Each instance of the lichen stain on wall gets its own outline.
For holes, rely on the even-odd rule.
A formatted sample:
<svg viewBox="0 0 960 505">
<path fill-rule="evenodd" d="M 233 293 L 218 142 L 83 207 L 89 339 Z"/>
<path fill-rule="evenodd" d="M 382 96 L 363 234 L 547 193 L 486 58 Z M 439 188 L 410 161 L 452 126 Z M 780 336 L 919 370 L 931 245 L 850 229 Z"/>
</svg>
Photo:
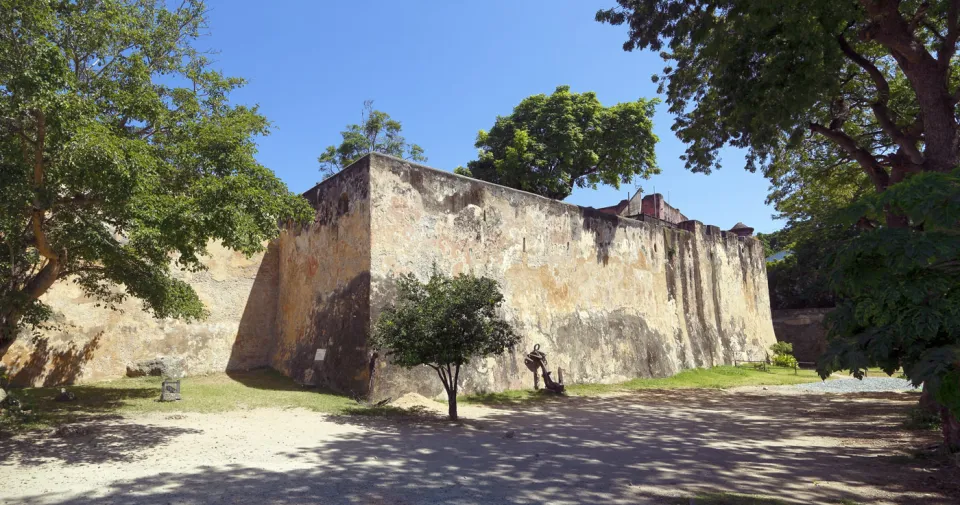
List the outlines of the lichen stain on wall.
<svg viewBox="0 0 960 505">
<path fill-rule="evenodd" d="M 709 366 L 757 355 L 774 340 L 765 290 L 754 289 L 767 280 L 756 240 L 740 241 L 734 235 L 708 236 L 703 226 L 690 222 L 690 232 L 617 217 L 380 156 L 372 156 L 370 160 L 371 236 L 371 320 L 392 300 L 392 278 L 408 271 L 425 280 L 434 264 L 447 273 L 471 272 L 498 280 L 505 294 L 504 313 L 525 339 L 515 352 L 500 358 L 480 360 L 468 366 L 463 376 L 464 391 L 478 392 L 531 386 L 532 378 L 522 363 L 523 354 L 538 343 L 547 352 L 551 368 L 563 367 L 567 382 L 614 382 L 640 376 L 665 376 L 693 366 Z M 381 398 L 412 390 L 433 396 L 443 391 L 429 370 L 399 370 L 381 358 L 377 362 L 370 396 Z"/>
</svg>

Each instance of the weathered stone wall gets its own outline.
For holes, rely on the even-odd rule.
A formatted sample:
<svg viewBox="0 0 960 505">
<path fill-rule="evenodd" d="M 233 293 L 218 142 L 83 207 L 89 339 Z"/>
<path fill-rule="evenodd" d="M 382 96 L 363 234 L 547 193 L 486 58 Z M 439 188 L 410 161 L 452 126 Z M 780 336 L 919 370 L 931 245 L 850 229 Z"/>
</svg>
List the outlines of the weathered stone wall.
<svg viewBox="0 0 960 505">
<path fill-rule="evenodd" d="M 3 358 L 2 363 L 9 368 L 15 385 L 59 385 L 124 377 L 127 365 L 162 356 L 181 358 L 187 375 L 238 369 L 248 369 L 267 365 L 274 334 L 277 292 L 277 248 L 271 245 L 266 252 L 249 258 L 212 243 L 208 248 L 209 256 L 204 260 L 207 270 L 195 273 L 176 271 L 175 275 L 192 285 L 210 312 L 208 319 L 189 323 L 172 319 L 157 319 L 142 309 L 139 300 L 130 297 L 115 311 L 97 306 L 97 300 L 86 297 L 79 288 L 68 280 L 57 283 L 42 299 L 55 310 L 52 321 L 58 328 L 42 331 L 35 338 L 28 335 L 20 337 Z"/>
<path fill-rule="evenodd" d="M 344 392 L 363 394 L 368 386 L 368 375 L 366 342 L 370 327 L 370 212 L 368 159 L 365 158 L 304 194 L 317 210 L 314 223 L 305 227 L 287 228 L 279 236 L 280 270 L 278 340 L 270 363 L 272 367 L 302 383 L 325 385 Z M 323 359 L 317 361 L 319 349 Z"/>
<path fill-rule="evenodd" d="M 770 315 L 764 259 L 761 243 L 712 229 L 709 235 L 701 224 L 689 222 L 690 232 L 622 218 L 382 156 L 369 157 L 371 213 L 371 321 L 393 299 L 395 275 L 411 271 L 425 280 L 433 264 L 448 273 L 471 272 L 498 280 L 505 295 L 504 313 L 525 340 L 514 354 L 472 362 L 462 376 L 462 386 L 469 393 L 532 386 L 532 376 L 522 364 L 522 355 L 538 343 L 547 354 L 551 368 L 563 367 L 566 382 L 613 382 L 638 377 L 665 377 L 686 368 L 714 365 L 763 356 L 763 350 L 775 341 Z M 399 370 L 377 357 L 370 396 L 380 398 L 410 391 L 436 396 L 443 389 L 431 369 Z"/>
<path fill-rule="evenodd" d="M 825 316 L 834 309 L 827 308 L 823 309 L 793 309 L 773 310 L 772 315 L 775 334 L 778 340 L 793 343 L 794 355 L 800 362 L 815 362 L 826 349 L 826 335 Z"/>
</svg>

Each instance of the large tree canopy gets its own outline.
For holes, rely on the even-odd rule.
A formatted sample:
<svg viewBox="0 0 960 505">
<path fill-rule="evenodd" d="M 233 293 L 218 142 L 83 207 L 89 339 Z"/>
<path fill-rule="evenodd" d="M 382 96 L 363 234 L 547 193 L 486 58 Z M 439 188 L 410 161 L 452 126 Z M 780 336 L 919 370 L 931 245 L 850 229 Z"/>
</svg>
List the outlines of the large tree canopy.
<svg viewBox="0 0 960 505">
<path fill-rule="evenodd" d="M 748 149 L 748 169 L 761 168 L 775 184 L 774 195 L 796 215 L 818 221 L 827 207 L 820 203 L 860 197 L 845 223 L 857 222 L 862 231 L 838 249 L 832 262 L 831 286 L 842 302 L 832 325 L 831 351 L 821 363 L 820 372 L 849 368 L 859 376 L 867 366 L 902 367 L 914 383 L 926 383 L 943 404 L 945 442 L 960 451 L 960 280 L 958 276 L 960 215 L 956 207 L 960 197 L 960 126 L 957 107 L 960 96 L 960 67 L 956 57 L 960 28 L 960 0 L 618 0 L 619 6 L 596 13 L 599 21 L 630 26 L 625 49 L 646 48 L 661 51 L 669 65 L 656 77 L 676 118 L 674 129 L 688 145 L 685 158 L 689 169 L 708 173 L 718 166 L 718 150 L 726 144 Z M 856 167 L 873 190 L 864 194 L 850 167 Z M 798 193 L 789 186 L 791 180 L 805 180 L 808 186 Z"/>
<path fill-rule="evenodd" d="M 630 26 L 625 49 L 646 48 L 660 51 L 669 64 L 657 78 L 677 119 L 674 128 L 687 144 L 686 165 L 696 171 L 708 172 L 719 165 L 718 150 L 728 144 L 749 149 L 751 166 L 767 166 L 788 154 L 789 148 L 805 141 L 815 142 L 838 157 L 858 163 L 879 190 L 902 179 L 907 174 L 924 170 L 949 171 L 958 161 L 958 126 L 955 109 L 959 97 L 955 55 L 959 35 L 957 1 L 833 0 L 619 0 L 620 7 L 597 12 L 597 20 Z"/>
<path fill-rule="evenodd" d="M 372 109 L 373 100 L 364 101 L 360 124 L 349 124 L 341 133 L 342 141 L 339 146 L 328 146 L 318 158 L 321 173 L 324 179 L 333 175 L 368 153 L 375 152 L 423 163 L 427 160 L 423 148 L 416 144 L 408 144 L 402 134 L 402 126 L 400 122 L 391 118 L 387 113 Z"/>
<path fill-rule="evenodd" d="M 25 325 L 42 323 L 50 313 L 39 298 L 56 282 L 69 277 L 91 295 L 111 306 L 131 294 L 158 317 L 202 317 L 205 308 L 189 285 L 171 277 L 171 256 L 181 268 L 199 270 L 207 241 L 216 240 L 233 249 L 254 254 L 277 232 L 280 218 L 308 219 L 310 207 L 256 160 L 254 136 L 267 133 L 268 121 L 253 108 L 229 103 L 227 94 L 244 82 L 209 69 L 203 56 L 190 46 L 204 24 L 205 5 L 200 0 L 186 0 L 176 10 L 168 10 L 163 0 L 112 0 L 64 1 L 0 0 L 0 243 L 0 356 Z"/>
<path fill-rule="evenodd" d="M 636 177 L 646 178 L 659 171 L 656 166 L 654 148 L 658 138 L 651 132 L 655 101 L 641 100 L 604 107 L 593 93 L 571 93 L 568 86 L 561 86 L 551 95 L 538 94 L 524 99 L 509 116 L 499 116 L 489 132 L 480 131 L 475 145 L 480 151 L 479 159 L 469 163 L 466 171 L 459 169 L 457 173 L 561 200 L 570 195 L 574 187 L 595 187 L 602 183 L 619 188 L 621 183 L 629 183 Z"/>
</svg>

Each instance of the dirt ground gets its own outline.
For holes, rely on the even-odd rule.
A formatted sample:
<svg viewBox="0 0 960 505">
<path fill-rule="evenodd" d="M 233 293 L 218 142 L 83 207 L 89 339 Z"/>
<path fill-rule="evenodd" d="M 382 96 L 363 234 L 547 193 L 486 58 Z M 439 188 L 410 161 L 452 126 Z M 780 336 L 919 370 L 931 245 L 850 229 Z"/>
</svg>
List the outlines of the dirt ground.
<svg viewBox="0 0 960 505">
<path fill-rule="evenodd" d="M 696 390 L 648 391 L 604 398 L 564 398 L 532 406 L 496 408 L 460 406 L 463 423 L 453 424 L 425 414 L 415 418 L 332 417 L 303 410 L 264 409 L 216 414 L 156 415 L 111 419 L 91 425 L 90 432 L 63 436 L 35 433 L 0 440 L 0 503 L 23 505 L 55 504 L 70 505 L 106 504 L 187 505 L 212 503 L 290 505 L 297 504 L 542 503 L 687 503 L 686 497 L 699 492 L 733 492 L 775 497 L 792 503 L 927 504 L 960 504 L 960 468 L 915 450 L 937 443 L 937 433 L 902 430 L 903 411 L 917 401 L 915 393 L 885 393 L 852 395 L 782 394 L 776 389 L 750 388 L 729 392 Z M 424 404 L 439 412 L 445 406 L 406 397 L 405 406 Z"/>
</svg>

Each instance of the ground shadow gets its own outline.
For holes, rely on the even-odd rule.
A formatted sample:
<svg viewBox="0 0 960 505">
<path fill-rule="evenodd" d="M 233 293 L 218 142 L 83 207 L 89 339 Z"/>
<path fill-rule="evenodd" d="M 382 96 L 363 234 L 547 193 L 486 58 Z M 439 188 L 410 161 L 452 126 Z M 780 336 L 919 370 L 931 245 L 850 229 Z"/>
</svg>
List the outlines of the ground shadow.
<svg viewBox="0 0 960 505">
<path fill-rule="evenodd" d="M 932 505 L 958 503 L 957 472 L 933 476 L 924 465 L 891 461 L 888 455 L 903 445 L 905 434 L 899 426 L 901 410 L 915 403 L 915 396 L 894 394 L 770 396 L 696 391 L 644 391 L 624 397 L 590 398 L 511 407 L 466 425 L 436 422 L 397 423 L 389 418 L 358 433 L 343 434 L 326 442 L 303 441 L 302 448 L 279 447 L 275 450 L 290 462 L 286 468 L 257 468 L 254 464 L 196 468 L 184 473 L 169 473 L 114 483 L 108 488 L 73 497 L 33 496 L 19 500 L 25 504 L 54 503 L 64 505 L 113 504 L 224 503 L 289 505 L 305 503 L 343 504 L 352 503 L 685 503 L 676 500 L 699 493 L 722 491 L 776 497 L 790 503 L 923 503 Z"/>
<path fill-rule="evenodd" d="M 40 465 L 51 462 L 59 462 L 70 465 L 133 461 L 139 458 L 141 452 L 164 443 L 177 436 L 190 433 L 198 433 L 202 430 L 186 428 L 150 426 L 124 420 L 118 416 L 103 416 L 99 417 L 89 417 L 70 425 L 72 430 L 52 430 L 47 436 L 39 436 L 0 438 L 0 465 L 5 461 L 18 461 L 19 465 L 26 466 Z"/>
</svg>

